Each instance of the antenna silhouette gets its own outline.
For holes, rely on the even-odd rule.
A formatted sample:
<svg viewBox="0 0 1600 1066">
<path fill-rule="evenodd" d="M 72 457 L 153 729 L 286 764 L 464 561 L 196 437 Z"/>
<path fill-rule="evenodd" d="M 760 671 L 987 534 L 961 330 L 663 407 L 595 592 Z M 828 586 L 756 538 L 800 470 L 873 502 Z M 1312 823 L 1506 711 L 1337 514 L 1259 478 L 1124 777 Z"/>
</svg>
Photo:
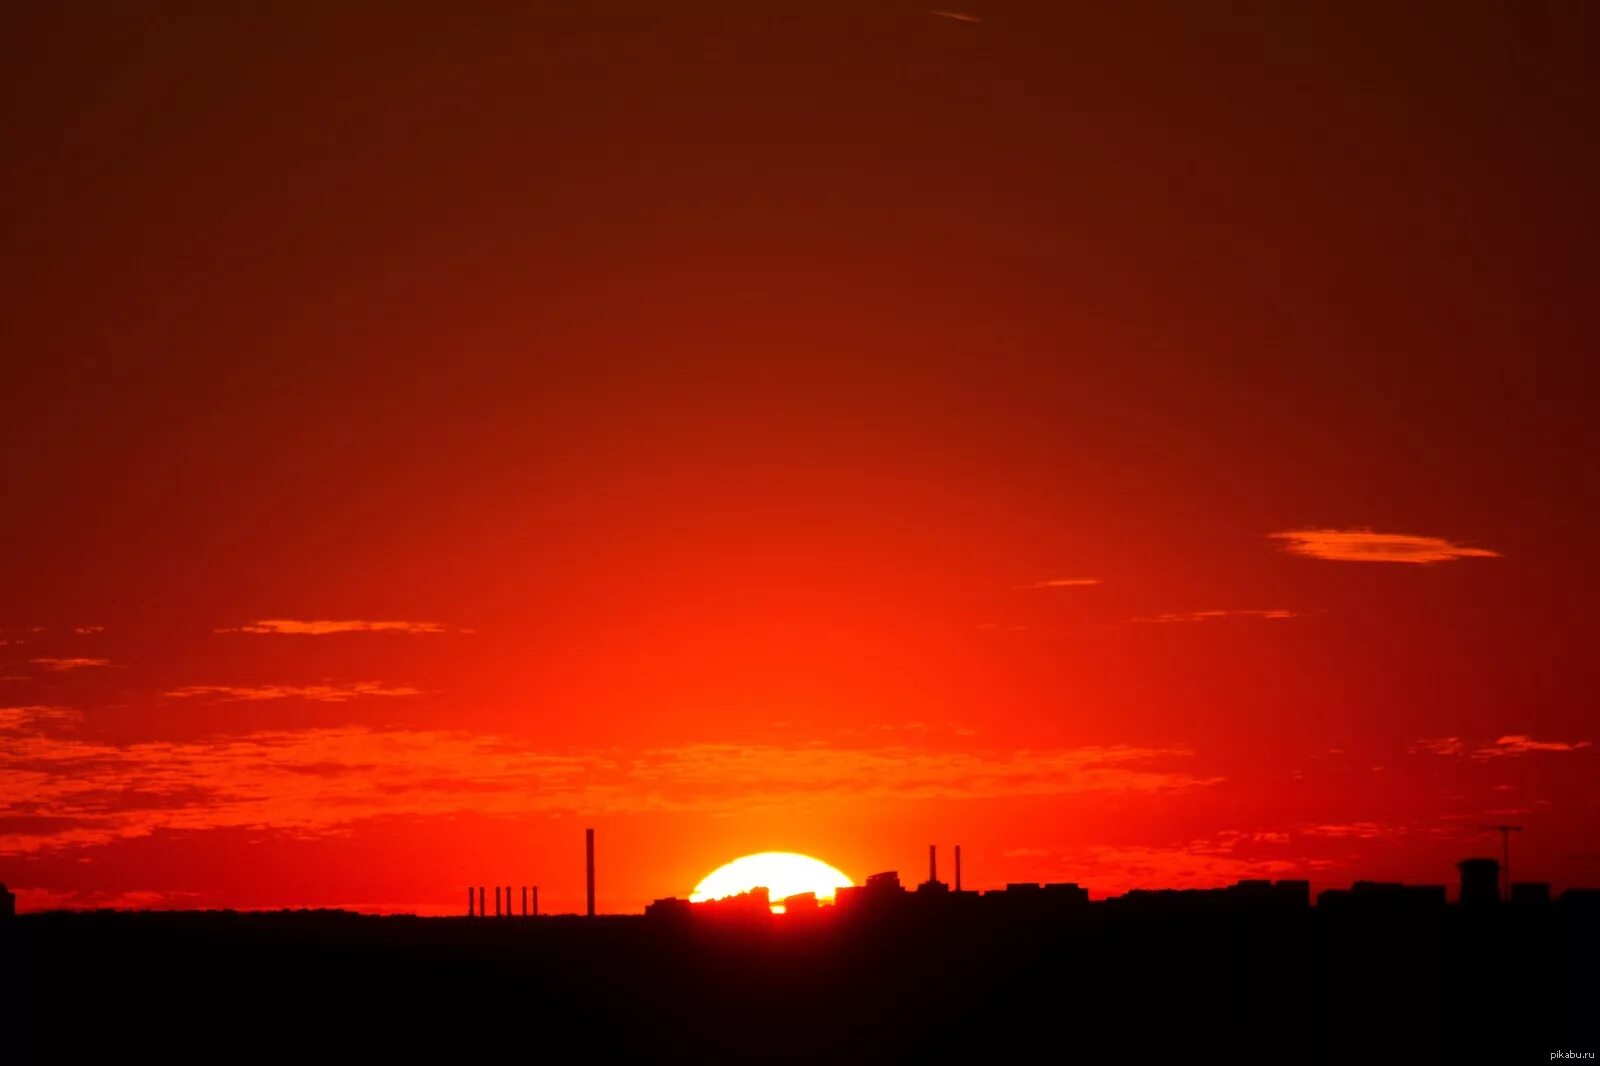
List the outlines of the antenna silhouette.
<svg viewBox="0 0 1600 1066">
<path fill-rule="evenodd" d="M 1509 849 L 1509 833 L 1523 831 L 1523 827 L 1518 825 L 1495 825 L 1481 827 L 1487 831 L 1498 831 L 1502 836 L 1502 864 L 1501 868 L 1503 883 L 1502 898 L 1509 902 L 1510 898 Z"/>
</svg>

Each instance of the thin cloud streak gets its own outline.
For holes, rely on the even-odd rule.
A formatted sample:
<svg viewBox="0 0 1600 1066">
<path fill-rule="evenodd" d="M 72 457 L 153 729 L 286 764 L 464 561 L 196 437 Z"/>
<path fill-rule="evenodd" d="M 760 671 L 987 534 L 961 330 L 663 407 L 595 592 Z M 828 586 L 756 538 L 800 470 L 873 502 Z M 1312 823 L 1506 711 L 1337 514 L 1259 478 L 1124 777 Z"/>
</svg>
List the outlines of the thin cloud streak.
<svg viewBox="0 0 1600 1066">
<path fill-rule="evenodd" d="M 1185 612 L 1172 612 L 1143 617 L 1134 618 L 1129 621 L 1140 623 L 1182 623 L 1210 621 L 1233 618 L 1275 620 L 1284 620 L 1306 617 L 1299 612 L 1286 609 L 1213 609 Z"/>
<path fill-rule="evenodd" d="M 454 630 L 440 623 L 397 620 L 330 620 L 262 619 L 236 627 L 216 629 L 216 633 L 236 633 L 278 635 L 323 635 L 364 632 L 396 632 L 414 634 L 438 634 L 463 631 Z"/>
<path fill-rule="evenodd" d="M 1055 579 L 1047 579 L 1032 583 L 1017 585 L 1013 588 L 1025 590 L 1080 587 L 1094 586 L 1104 583 L 1098 578 L 1059 578 Z"/>
<path fill-rule="evenodd" d="M 1568 741 L 1539 741 L 1527 735 L 1502 735 L 1492 743 L 1472 747 L 1461 738 L 1453 736 L 1417 739 L 1408 749 L 1410 753 L 1448 757 L 1463 757 L 1478 760 L 1520 756 L 1537 753 L 1571 753 L 1592 747 L 1590 740 Z"/>
<path fill-rule="evenodd" d="M 190 685 L 167 691 L 163 695 L 170 698 L 208 698 L 224 702 L 248 702 L 287 699 L 302 699 L 320 702 L 343 702 L 357 697 L 376 696 L 398 697 L 424 695 L 424 691 L 407 685 L 386 685 L 381 682 L 372 681 L 338 685 L 327 684 L 307 685 L 281 685 L 273 684 L 253 686 L 211 685 Z"/>
<path fill-rule="evenodd" d="M 1405 534 L 1376 533 L 1369 530 L 1310 529 L 1268 533 L 1269 538 L 1286 541 L 1284 549 L 1287 553 L 1331 561 L 1429 564 L 1473 557 L 1498 558 L 1500 553 L 1487 549 L 1459 545 L 1443 538 Z"/>
<path fill-rule="evenodd" d="M 75 657 L 67 658 L 50 658 L 33 658 L 30 662 L 41 667 L 46 670 L 59 672 L 78 669 L 106 667 L 112 665 L 108 659 Z"/>
</svg>

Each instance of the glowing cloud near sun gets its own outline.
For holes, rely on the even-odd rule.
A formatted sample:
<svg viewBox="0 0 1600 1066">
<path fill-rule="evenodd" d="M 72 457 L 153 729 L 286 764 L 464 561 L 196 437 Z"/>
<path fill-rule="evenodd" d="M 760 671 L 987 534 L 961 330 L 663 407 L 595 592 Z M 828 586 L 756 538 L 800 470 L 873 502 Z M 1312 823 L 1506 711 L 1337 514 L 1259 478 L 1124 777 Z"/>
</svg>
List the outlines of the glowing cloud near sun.
<svg viewBox="0 0 1600 1066">
<path fill-rule="evenodd" d="M 694 903 L 734 896 L 758 887 L 766 887 L 774 904 L 790 896 L 810 892 L 815 894 L 819 901 L 833 899 L 838 888 L 851 886 L 853 882 L 839 870 L 819 860 L 802 854 L 786 852 L 764 852 L 741 857 L 717 869 L 699 883 L 690 898 Z"/>
</svg>

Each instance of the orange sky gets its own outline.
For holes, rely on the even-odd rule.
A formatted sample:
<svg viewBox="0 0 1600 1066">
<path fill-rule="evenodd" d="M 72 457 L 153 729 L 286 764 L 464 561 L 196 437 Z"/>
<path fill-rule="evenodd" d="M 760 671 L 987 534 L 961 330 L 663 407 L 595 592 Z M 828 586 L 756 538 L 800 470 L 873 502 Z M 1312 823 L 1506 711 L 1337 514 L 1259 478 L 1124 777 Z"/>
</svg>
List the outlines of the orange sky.
<svg viewBox="0 0 1600 1066">
<path fill-rule="evenodd" d="M 24 905 L 349 906 L 455 912 L 465 884 L 540 884 L 547 910 L 582 907 L 582 828 L 599 830 L 601 909 L 634 910 L 747 851 L 806 851 L 858 878 L 881 868 L 920 878 L 928 841 L 964 844 L 968 886 L 1056 878 L 1107 891 L 1272 876 L 1450 881 L 1454 859 L 1498 848 L 1484 824 L 1516 822 L 1516 876 L 1597 884 L 1595 518 L 1595 15 L 1578 5 L 1357 12 L 1342 4 L 1239 12 L 982 3 L 946 17 L 909 4 L 503 4 L 448 11 L 394 5 L 280 6 L 253 13 L 8 5 L 0 20 L 5 199 L 5 550 L 0 553 L 0 875 Z"/>
</svg>

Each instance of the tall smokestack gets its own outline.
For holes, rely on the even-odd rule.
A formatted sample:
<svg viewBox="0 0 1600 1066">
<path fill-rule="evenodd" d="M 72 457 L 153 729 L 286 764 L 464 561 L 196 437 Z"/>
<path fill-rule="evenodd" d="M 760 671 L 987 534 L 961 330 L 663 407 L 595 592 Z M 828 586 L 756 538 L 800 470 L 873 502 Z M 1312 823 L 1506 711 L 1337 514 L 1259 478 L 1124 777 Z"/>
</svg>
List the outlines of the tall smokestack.
<svg viewBox="0 0 1600 1066">
<path fill-rule="evenodd" d="M 496 894 L 494 898 L 495 908 L 495 916 L 500 917 L 502 913 L 501 892 L 501 887 L 496 885 Z"/>
<path fill-rule="evenodd" d="M 928 880 L 930 884 L 937 881 L 937 872 L 936 845 L 930 843 L 929 848 L 929 869 Z"/>
<path fill-rule="evenodd" d="M 961 845 L 957 844 L 954 848 L 954 888 L 957 892 L 961 891 L 962 884 L 961 853 Z"/>
<path fill-rule="evenodd" d="M 595 870 L 594 847 L 594 829 L 590 828 L 586 830 L 587 901 L 587 917 L 595 917 Z"/>
<path fill-rule="evenodd" d="M 527 886 L 521 886 L 521 915 L 525 918 L 528 914 L 528 890 Z"/>
</svg>

